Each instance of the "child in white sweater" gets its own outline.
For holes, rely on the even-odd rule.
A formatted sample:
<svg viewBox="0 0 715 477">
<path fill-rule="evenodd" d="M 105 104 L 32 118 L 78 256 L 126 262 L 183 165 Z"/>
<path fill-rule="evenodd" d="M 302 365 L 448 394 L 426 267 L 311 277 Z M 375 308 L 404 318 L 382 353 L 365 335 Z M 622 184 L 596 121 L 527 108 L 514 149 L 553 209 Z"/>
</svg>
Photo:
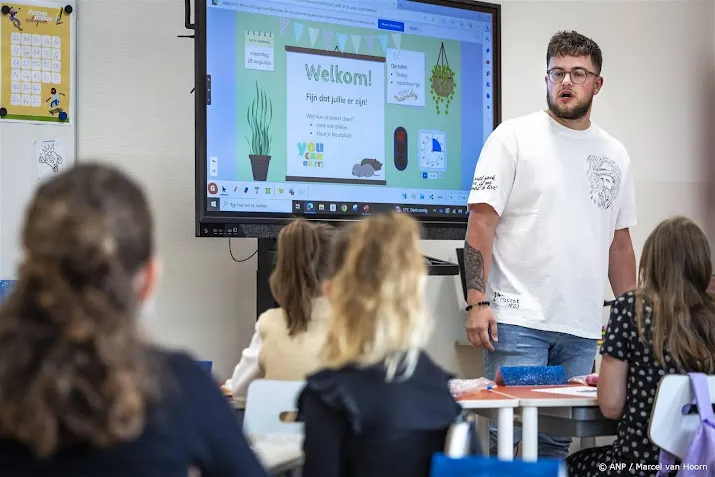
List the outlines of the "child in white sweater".
<svg viewBox="0 0 715 477">
<path fill-rule="evenodd" d="M 262 314 L 257 321 L 254 335 L 248 348 L 244 349 L 241 360 L 235 368 L 231 381 L 232 395 L 239 405 L 245 404 L 246 392 L 251 381 L 258 378 L 298 381 L 304 380 L 306 375 L 318 369 L 320 365 L 318 354 L 322 347 L 327 332 L 329 315 L 326 299 L 322 297 L 322 283 L 327 278 L 331 245 L 335 234 L 334 228 L 325 224 L 315 224 L 302 219 L 297 219 L 282 229 L 277 240 L 278 256 L 276 265 L 270 279 L 272 294 L 281 307 L 268 310 Z"/>
</svg>

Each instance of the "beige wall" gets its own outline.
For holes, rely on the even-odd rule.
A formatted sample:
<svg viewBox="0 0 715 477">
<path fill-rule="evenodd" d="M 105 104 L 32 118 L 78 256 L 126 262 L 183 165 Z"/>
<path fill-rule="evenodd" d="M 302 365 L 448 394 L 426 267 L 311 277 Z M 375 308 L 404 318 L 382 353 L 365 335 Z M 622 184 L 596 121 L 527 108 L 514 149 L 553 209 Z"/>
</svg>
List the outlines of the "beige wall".
<svg viewBox="0 0 715 477">
<path fill-rule="evenodd" d="M 145 182 L 156 209 L 159 249 L 165 264 L 164 281 L 156 301 L 156 312 L 146 320 L 148 331 L 161 342 L 188 348 L 204 358 L 215 360 L 219 376 L 226 378 L 249 340 L 255 317 L 255 257 L 242 264 L 231 261 L 226 240 L 193 238 L 194 203 L 193 120 L 193 43 L 175 36 L 183 32 L 183 2 L 176 0 L 82 0 L 79 9 L 79 160 L 99 159 L 119 164 Z M 595 101 L 594 121 L 624 142 L 630 152 L 635 173 L 640 222 L 632 233 L 638 250 L 655 223 L 672 214 L 686 214 L 714 230 L 707 222 L 707 193 L 713 173 L 704 160 L 712 155 L 712 101 L 715 11 L 712 0 L 656 2 L 578 1 L 563 2 L 503 1 L 503 43 L 504 119 L 526 114 L 544 107 L 545 44 L 557 29 L 573 28 L 596 39 L 603 49 L 605 86 Z M 446 367 L 469 374 L 478 373 L 479 353 L 470 348 L 455 354 L 454 341 L 463 336 L 464 321 L 458 278 L 429 278 L 428 300 L 439 325 L 429 350 Z M 425 253 L 453 260 L 458 242 L 424 242 Z M 234 257 L 247 257 L 256 250 L 256 240 L 233 240 Z"/>
</svg>

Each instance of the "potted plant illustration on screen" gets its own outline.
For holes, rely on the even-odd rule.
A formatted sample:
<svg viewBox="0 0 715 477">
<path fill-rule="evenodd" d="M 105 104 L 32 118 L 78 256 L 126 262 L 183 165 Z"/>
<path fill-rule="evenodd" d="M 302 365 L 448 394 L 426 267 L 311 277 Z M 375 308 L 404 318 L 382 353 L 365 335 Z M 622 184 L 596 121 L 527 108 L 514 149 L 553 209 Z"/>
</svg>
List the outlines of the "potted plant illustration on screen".
<svg viewBox="0 0 715 477">
<path fill-rule="evenodd" d="M 431 89 L 431 94 L 435 103 L 437 114 L 440 114 L 440 103 L 445 102 L 445 107 L 444 112 L 448 115 L 450 103 L 454 97 L 456 84 L 455 85 L 454 71 L 450 68 L 445 50 L 444 43 L 442 43 L 436 64 L 432 66 Z"/>
<path fill-rule="evenodd" d="M 266 181 L 267 177 L 270 159 L 272 136 L 269 132 L 272 120 L 272 102 L 261 88 L 260 89 L 256 81 L 256 95 L 247 111 L 247 116 L 248 124 L 251 130 L 251 136 L 246 138 L 249 145 L 249 157 L 251 164 L 253 179 L 257 181 Z"/>
</svg>

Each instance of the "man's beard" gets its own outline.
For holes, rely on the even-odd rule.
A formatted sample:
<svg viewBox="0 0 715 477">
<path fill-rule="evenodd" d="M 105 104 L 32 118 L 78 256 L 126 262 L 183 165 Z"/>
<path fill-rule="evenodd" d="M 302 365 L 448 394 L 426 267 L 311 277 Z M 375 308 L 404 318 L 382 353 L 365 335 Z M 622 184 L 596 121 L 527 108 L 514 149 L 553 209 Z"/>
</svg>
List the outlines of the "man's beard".
<svg viewBox="0 0 715 477">
<path fill-rule="evenodd" d="M 553 102 L 548 92 L 547 93 L 547 104 L 551 112 L 557 117 L 566 120 L 577 120 L 582 118 L 587 114 L 591 107 L 593 99 L 593 95 L 586 102 L 568 110 L 566 106 L 562 107 L 558 103 Z"/>
</svg>

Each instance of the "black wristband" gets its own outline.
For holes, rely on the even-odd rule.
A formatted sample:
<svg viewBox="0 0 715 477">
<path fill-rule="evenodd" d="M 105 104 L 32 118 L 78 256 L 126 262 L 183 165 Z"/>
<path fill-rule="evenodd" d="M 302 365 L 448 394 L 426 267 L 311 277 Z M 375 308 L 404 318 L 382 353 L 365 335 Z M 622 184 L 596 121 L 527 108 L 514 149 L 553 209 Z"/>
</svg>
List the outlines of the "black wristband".
<svg viewBox="0 0 715 477">
<path fill-rule="evenodd" d="M 465 311 L 469 311 L 473 308 L 477 306 L 490 306 L 490 302 L 488 301 L 481 301 L 473 305 L 468 305 L 465 309 Z"/>
</svg>

